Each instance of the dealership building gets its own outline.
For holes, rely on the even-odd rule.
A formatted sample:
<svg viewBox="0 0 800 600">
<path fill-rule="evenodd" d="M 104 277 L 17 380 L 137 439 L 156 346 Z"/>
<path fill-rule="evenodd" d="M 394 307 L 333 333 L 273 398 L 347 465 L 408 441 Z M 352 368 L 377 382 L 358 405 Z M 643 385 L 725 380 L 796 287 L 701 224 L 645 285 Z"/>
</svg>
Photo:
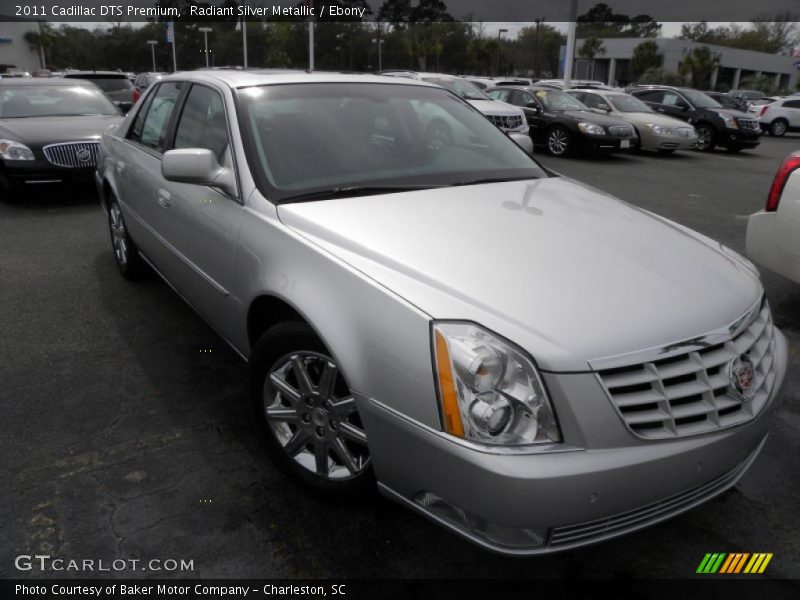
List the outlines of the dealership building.
<svg viewBox="0 0 800 600">
<path fill-rule="evenodd" d="M 40 67 L 40 60 L 36 52 L 25 39 L 25 34 L 29 32 L 39 33 L 39 23 L 18 19 L 4 15 L 0 15 L 0 74 L 12 66 L 27 71 L 32 72 Z"/>
<path fill-rule="evenodd" d="M 630 61 L 637 46 L 646 41 L 655 41 L 664 59 L 663 64 L 664 69 L 671 72 L 677 72 L 679 64 L 693 49 L 704 46 L 708 47 L 717 60 L 717 67 L 711 76 L 711 88 L 725 90 L 739 88 L 739 83 L 749 77 L 764 75 L 773 78 L 776 85 L 782 89 L 794 90 L 800 73 L 800 57 L 777 55 L 671 38 L 603 38 L 602 43 L 605 52 L 591 60 L 578 55 L 584 40 L 579 38 L 576 42 L 575 63 L 573 74 L 574 79 L 590 79 L 601 80 L 612 85 L 626 85 L 634 82 L 630 73 Z"/>
</svg>

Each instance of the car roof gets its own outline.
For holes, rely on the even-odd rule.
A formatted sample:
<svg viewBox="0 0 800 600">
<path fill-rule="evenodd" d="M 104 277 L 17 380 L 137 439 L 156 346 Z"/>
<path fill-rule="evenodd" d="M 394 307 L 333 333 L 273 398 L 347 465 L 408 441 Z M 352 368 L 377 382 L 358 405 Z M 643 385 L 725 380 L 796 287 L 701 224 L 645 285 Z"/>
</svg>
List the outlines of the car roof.
<svg viewBox="0 0 800 600">
<path fill-rule="evenodd" d="M 414 85 L 430 87 L 438 87 L 416 79 L 380 75 L 325 72 L 308 73 L 300 70 L 270 70 L 266 69 L 230 70 L 203 70 L 180 72 L 163 77 L 161 81 L 178 80 L 184 80 L 214 82 L 225 85 L 231 88 L 240 88 L 264 85 L 273 85 L 293 83 L 377 83 L 399 85 Z"/>
<path fill-rule="evenodd" d="M 67 79 L 67 78 L 52 77 L 50 78 L 6 78 L 0 79 L 0 86 L 29 86 L 33 87 L 38 86 L 56 86 L 71 87 L 80 86 L 95 87 L 93 83 L 84 79 L 74 78 Z"/>
<path fill-rule="evenodd" d="M 105 78 L 112 76 L 122 78 L 128 78 L 127 74 L 114 71 L 70 71 L 63 76 L 66 78 L 82 78 L 94 76 L 101 76 Z"/>
</svg>

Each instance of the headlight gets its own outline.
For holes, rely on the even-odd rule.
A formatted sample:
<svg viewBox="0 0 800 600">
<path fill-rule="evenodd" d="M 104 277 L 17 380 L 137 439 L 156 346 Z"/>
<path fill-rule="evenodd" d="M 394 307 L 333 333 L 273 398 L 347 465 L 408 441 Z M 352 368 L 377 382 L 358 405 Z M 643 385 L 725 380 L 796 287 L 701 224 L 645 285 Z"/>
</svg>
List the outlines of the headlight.
<svg viewBox="0 0 800 600">
<path fill-rule="evenodd" d="M 737 129 L 738 127 L 736 120 L 732 115 L 722 114 L 722 117 L 725 124 L 726 128 Z"/>
<path fill-rule="evenodd" d="M 35 158 L 33 152 L 26 145 L 10 140 L 0 139 L 0 157 L 6 160 L 34 160 Z"/>
<path fill-rule="evenodd" d="M 585 122 L 579 122 L 578 125 L 579 130 L 584 133 L 591 135 L 603 135 L 606 133 L 604 128 L 601 126 L 596 124 Z"/>
<path fill-rule="evenodd" d="M 649 123 L 645 125 L 651 129 L 651 131 L 657 135 L 670 135 L 673 131 L 668 127 L 660 125 Z"/>
<path fill-rule="evenodd" d="M 433 324 L 434 362 L 445 431 L 455 436 L 484 444 L 508 445 L 561 442 L 561 437 L 552 407 L 543 383 L 535 366 L 523 352 L 477 325 L 468 323 L 438 322 Z"/>
</svg>

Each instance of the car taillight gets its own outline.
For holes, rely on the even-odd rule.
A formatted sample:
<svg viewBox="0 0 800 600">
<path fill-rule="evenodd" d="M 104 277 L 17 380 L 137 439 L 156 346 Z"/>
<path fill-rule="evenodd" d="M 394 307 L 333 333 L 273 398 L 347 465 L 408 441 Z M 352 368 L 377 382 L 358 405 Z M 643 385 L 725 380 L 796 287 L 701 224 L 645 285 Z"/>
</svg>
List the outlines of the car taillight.
<svg viewBox="0 0 800 600">
<path fill-rule="evenodd" d="M 765 208 L 765 212 L 773 212 L 777 210 L 784 188 L 789 177 L 795 170 L 800 169 L 800 152 L 796 152 L 791 154 L 783 161 L 776 174 L 771 185 Z"/>
<path fill-rule="evenodd" d="M 133 103 L 136 103 L 140 97 L 141 96 L 141 92 L 136 88 L 134 88 L 132 96 L 132 99 Z"/>
<path fill-rule="evenodd" d="M 765 114 L 769 107 L 769 105 L 763 105 L 760 112 L 760 116 L 762 116 Z"/>
</svg>

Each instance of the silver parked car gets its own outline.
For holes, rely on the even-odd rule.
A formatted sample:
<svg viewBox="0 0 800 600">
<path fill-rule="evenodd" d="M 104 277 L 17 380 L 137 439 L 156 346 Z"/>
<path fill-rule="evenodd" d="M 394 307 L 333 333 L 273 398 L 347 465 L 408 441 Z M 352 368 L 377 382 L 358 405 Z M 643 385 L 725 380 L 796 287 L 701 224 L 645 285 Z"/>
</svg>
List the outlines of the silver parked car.
<svg viewBox="0 0 800 600">
<path fill-rule="evenodd" d="M 642 528 L 689 509 L 733 486 L 755 459 L 767 435 L 788 364 L 786 340 L 774 326 L 757 272 L 745 258 L 695 232 L 545 170 L 465 101 L 442 88 L 412 79 L 354 75 L 195 71 L 169 76 L 152 86 L 122 124 L 104 135 L 97 182 L 108 218 L 114 256 L 123 276 L 134 279 L 147 262 L 250 364 L 250 401 L 269 456 L 285 471 L 316 492 L 345 496 L 368 494 L 373 488 L 481 545 L 507 554 L 534 554 L 580 546 Z M 423 123 L 443 113 L 452 125 L 471 133 L 450 143 L 427 134 Z"/>
</svg>

